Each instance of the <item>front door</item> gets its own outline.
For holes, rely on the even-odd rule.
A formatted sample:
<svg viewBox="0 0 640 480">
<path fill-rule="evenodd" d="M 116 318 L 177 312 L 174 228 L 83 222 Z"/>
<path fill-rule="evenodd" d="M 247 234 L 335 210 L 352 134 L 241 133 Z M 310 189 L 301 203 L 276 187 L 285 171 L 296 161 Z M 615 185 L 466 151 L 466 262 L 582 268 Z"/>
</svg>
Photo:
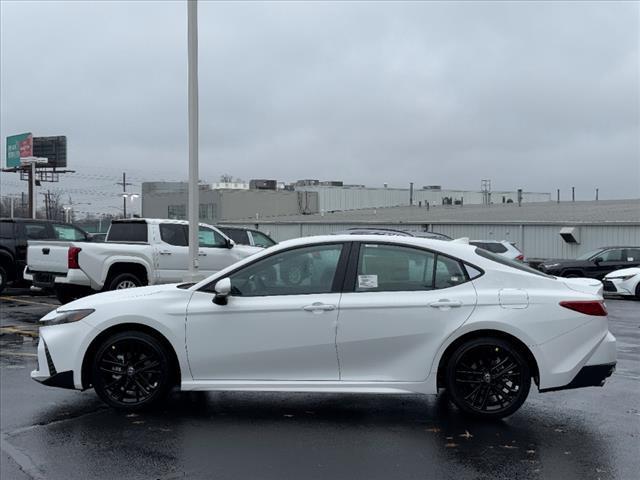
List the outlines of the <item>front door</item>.
<svg viewBox="0 0 640 480">
<path fill-rule="evenodd" d="M 342 381 L 392 381 L 413 382 L 424 381 L 430 372 L 432 362 L 437 350 L 446 338 L 464 323 L 471 314 L 476 304 L 476 292 L 459 260 L 430 251 L 393 245 L 371 243 L 360 245 L 354 285 L 346 286 L 340 304 L 340 316 L 337 340 Z"/>
<path fill-rule="evenodd" d="M 255 380 L 259 381 L 280 380 L 337 380 L 339 376 L 335 341 L 340 293 L 342 266 L 346 260 L 346 248 L 341 242 L 281 251 L 243 267 L 230 275 L 232 291 L 225 306 L 213 303 L 213 285 L 194 293 L 188 307 L 186 338 L 190 369 L 195 380 Z"/>
</svg>

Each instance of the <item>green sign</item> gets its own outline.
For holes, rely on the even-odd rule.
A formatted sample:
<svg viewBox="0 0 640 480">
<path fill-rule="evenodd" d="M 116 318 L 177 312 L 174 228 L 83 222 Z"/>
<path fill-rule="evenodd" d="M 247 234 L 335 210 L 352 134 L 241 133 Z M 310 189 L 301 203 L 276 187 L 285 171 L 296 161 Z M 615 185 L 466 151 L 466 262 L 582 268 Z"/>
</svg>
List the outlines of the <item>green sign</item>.
<svg viewBox="0 0 640 480">
<path fill-rule="evenodd" d="M 33 138 L 31 133 L 25 133 L 7 137 L 6 142 L 6 164 L 7 168 L 18 167 L 20 166 L 20 158 L 25 157 L 32 156 L 33 146 Z"/>
</svg>

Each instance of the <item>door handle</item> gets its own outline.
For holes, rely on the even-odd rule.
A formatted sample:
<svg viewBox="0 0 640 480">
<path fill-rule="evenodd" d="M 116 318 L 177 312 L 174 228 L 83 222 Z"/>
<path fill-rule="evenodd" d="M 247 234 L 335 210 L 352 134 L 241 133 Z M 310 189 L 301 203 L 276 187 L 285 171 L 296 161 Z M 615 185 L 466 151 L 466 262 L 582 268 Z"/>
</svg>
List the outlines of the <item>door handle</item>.
<svg viewBox="0 0 640 480">
<path fill-rule="evenodd" d="M 171 255 L 172 253 L 172 252 L 165 250 L 161 251 L 159 251 L 159 254 L 162 255 Z"/>
<path fill-rule="evenodd" d="M 462 306 L 462 301 L 444 299 L 440 299 L 440 300 L 430 303 L 429 306 L 435 308 L 457 308 Z"/>
<path fill-rule="evenodd" d="M 324 304 L 319 302 L 315 302 L 315 303 L 303 307 L 304 312 L 305 311 L 313 312 L 330 311 L 335 310 L 336 306 L 334 305 L 328 304 Z"/>
</svg>

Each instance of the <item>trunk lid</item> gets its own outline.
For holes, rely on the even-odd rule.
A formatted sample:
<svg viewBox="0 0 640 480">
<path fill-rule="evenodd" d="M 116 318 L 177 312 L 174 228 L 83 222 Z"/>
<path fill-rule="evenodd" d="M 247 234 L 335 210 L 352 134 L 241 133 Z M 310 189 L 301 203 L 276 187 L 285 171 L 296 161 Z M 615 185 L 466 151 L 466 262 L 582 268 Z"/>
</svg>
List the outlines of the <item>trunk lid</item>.
<svg viewBox="0 0 640 480">
<path fill-rule="evenodd" d="M 603 295 L 603 285 L 601 281 L 596 279 L 590 278 L 562 278 L 558 277 L 558 280 L 562 281 L 567 287 L 573 290 L 584 293 L 595 295 L 602 297 Z"/>
</svg>

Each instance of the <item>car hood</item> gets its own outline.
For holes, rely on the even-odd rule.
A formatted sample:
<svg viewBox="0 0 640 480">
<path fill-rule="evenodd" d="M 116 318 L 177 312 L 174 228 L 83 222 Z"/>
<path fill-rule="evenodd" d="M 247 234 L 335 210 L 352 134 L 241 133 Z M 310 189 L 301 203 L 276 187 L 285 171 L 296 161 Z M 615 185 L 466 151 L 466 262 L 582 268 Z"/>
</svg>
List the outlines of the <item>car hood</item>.
<svg viewBox="0 0 640 480">
<path fill-rule="evenodd" d="M 624 276 L 635 275 L 640 274 L 640 267 L 632 267 L 630 268 L 622 269 L 611 272 L 605 276 L 605 280 L 607 278 Z"/>
<path fill-rule="evenodd" d="M 85 297 L 79 299 L 59 307 L 56 311 L 63 311 L 94 308 L 97 306 L 116 301 L 121 301 L 164 293 L 162 292 L 181 290 L 176 287 L 181 284 L 166 284 L 162 285 L 158 285 L 117 290 L 99 293 Z M 184 289 L 185 295 L 190 295 L 189 290 Z"/>
</svg>

